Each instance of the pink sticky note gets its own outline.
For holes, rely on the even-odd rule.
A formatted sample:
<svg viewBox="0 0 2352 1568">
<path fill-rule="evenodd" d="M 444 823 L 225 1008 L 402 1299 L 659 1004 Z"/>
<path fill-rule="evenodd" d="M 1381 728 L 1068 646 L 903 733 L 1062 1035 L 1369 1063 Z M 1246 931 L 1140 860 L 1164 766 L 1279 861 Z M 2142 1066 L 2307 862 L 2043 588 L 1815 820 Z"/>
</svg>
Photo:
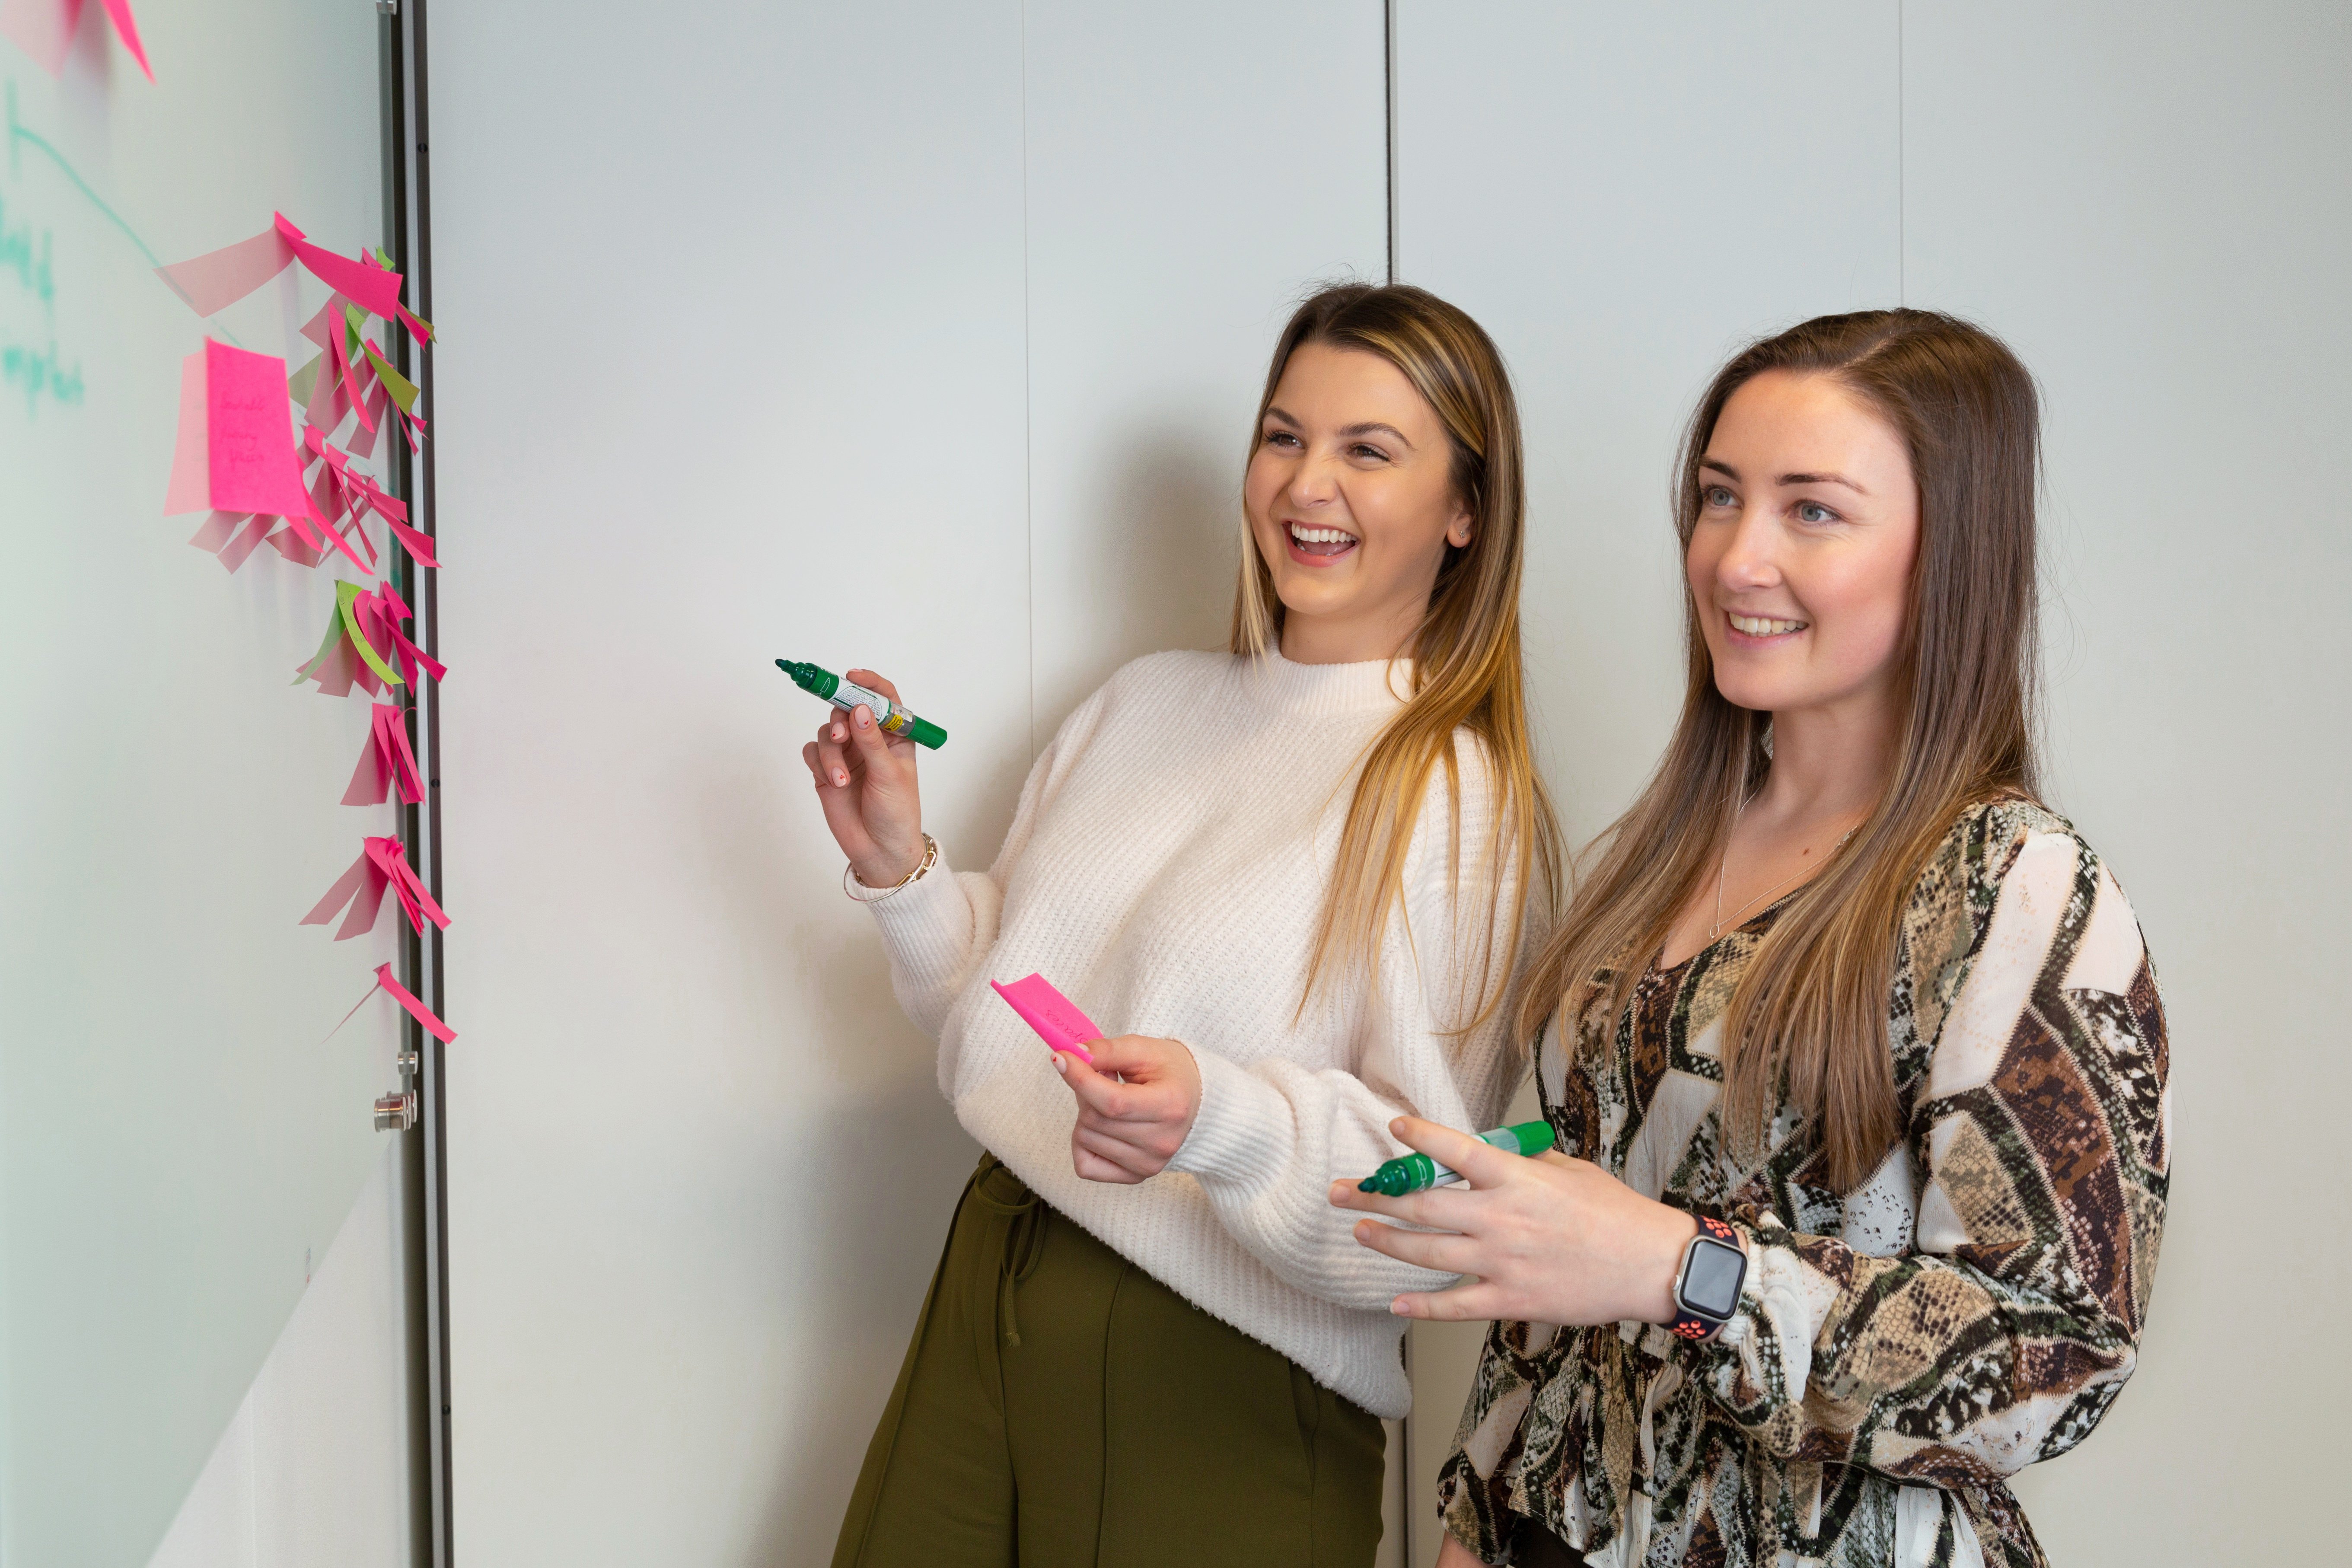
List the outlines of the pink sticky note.
<svg viewBox="0 0 2352 1568">
<path fill-rule="evenodd" d="M 325 1045 L 380 990 L 389 994 L 429 1032 L 446 1044 L 454 1041 L 457 1033 L 431 1012 L 421 1000 L 404 987 L 393 976 L 390 964 L 384 963 L 375 969 L 376 982 L 320 1043 Z"/>
<path fill-rule="evenodd" d="M 387 992 L 427 1030 L 445 1044 L 454 1041 L 457 1033 L 431 1012 L 421 1000 L 404 987 L 392 974 L 390 964 L 380 964 L 376 972 L 380 986 Z"/>
<path fill-rule="evenodd" d="M 364 847 L 362 854 L 299 924 L 328 924 L 348 903 L 350 910 L 335 941 L 348 940 L 372 931 L 378 919 L 388 880 Z"/>
<path fill-rule="evenodd" d="M 1094 1058 L 1083 1043 L 1106 1037 L 1086 1015 L 1041 975 L 1034 973 L 1008 986 L 992 980 L 990 984 L 1055 1051 L 1066 1051 L 1090 1065 Z"/>
<path fill-rule="evenodd" d="M 225 568 L 233 573 L 237 570 L 247 557 L 267 539 L 274 522 L 268 516 L 250 516 L 244 520 L 242 531 L 218 552 L 218 557 Z"/>
<path fill-rule="evenodd" d="M 300 566 L 316 567 L 324 558 L 322 551 L 315 544 L 303 538 L 298 531 L 289 527 L 280 528 L 265 541 L 280 553 L 282 557 Z"/>
<path fill-rule="evenodd" d="M 80 0 L 0 0 L 0 35 L 8 37 L 53 77 L 61 75 L 79 19 Z"/>
<path fill-rule="evenodd" d="M 138 64 L 152 84 L 154 79 L 154 74 L 145 53 L 129 0 L 100 0 L 121 42 Z"/>
<path fill-rule="evenodd" d="M 207 339 L 205 373 L 209 502 L 216 510 L 308 518 L 310 503 L 295 458 L 285 364 L 281 358 L 254 353 Z"/>
<path fill-rule="evenodd" d="M 236 530 L 246 520 L 242 515 L 215 511 L 209 514 L 206 521 L 188 542 L 193 546 L 215 554 L 229 543 Z"/>
<path fill-rule="evenodd" d="M 80 20 L 84 0 L 0 0 L 0 34 L 11 37 L 52 76 L 60 76 Z M 152 83 L 154 79 L 128 0 L 100 0 L 121 40 Z"/>
<path fill-rule="evenodd" d="M 163 514 L 168 516 L 211 509 L 207 432 L 205 354 L 200 351 L 184 358 L 178 431 L 173 461 Z"/>
<path fill-rule="evenodd" d="M 262 286 L 295 260 L 295 251 L 274 226 L 247 240 L 155 270 L 201 316 L 211 316 Z"/>
<path fill-rule="evenodd" d="M 398 319 L 419 339 L 429 339 L 431 334 L 424 322 L 406 310 L 400 300 L 402 275 L 363 261 L 347 258 L 308 241 L 302 232 L 280 213 L 274 215 L 276 229 L 315 277 L 369 312 L 388 321 Z"/>
<path fill-rule="evenodd" d="M 371 732 L 341 804 L 349 805 L 383 805 L 396 784 L 404 803 L 420 804 L 424 798 L 422 783 L 402 720 L 404 710 L 394 704 L 378 703 L 373 706 Z"/>
</svg>

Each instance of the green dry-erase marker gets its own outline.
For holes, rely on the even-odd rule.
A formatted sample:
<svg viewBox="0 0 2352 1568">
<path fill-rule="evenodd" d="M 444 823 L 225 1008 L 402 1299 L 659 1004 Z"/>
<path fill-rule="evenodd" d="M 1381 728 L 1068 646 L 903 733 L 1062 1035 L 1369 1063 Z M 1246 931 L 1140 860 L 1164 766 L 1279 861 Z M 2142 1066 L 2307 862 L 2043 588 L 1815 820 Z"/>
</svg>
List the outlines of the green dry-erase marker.
<svg viewBox="0 0 2352 1568">
<path fill-rule="evenodd" d="M 1358 1190 L 1393 1197 L 1463 1180 L 1461 1174 L 1423 1153 L 1414 1152 L 1385 1162 L 1372 1175 L 1360 1182 Z M 1478 1134 L 1479 1141 L 1511 1153 L 1532 1157 L 1552 1147 L 1552 1129 L 1548 1121 L 1538 1121 L 1496 1128 Z"/>
<path fill-rule="evenodd" d="M 862 687 L 812 664 L 793 662 L 779 658 L 775 662 L 802 689 L 831 702 L 845 711 L 863 702 L 869 708 L 883 731 L 903 735 L 926 747 L 936 749 L 947 739 L 946 732 L 879 693 Z"/>
</svg>

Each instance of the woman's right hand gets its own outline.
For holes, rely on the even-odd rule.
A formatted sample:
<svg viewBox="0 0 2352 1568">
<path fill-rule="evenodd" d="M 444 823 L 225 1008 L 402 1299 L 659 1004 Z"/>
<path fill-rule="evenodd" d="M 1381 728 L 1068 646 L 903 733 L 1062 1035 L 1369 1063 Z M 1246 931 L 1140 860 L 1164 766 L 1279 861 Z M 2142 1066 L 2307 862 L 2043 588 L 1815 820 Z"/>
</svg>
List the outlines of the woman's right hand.
<svg viewBox="0 0 2352 1568">
<path fill-rule="evenodd" d="M 924 854 L 914 742 L 881 730 L 869 709 L 861 704 L 849 710 L 835 710 L 803 751 L 828 826 L 860 881 L 871 888 L 887 888 L 902 880 L 919 866 Z M 847 670 L 848 679 L 899 702 L 899 695 L 892 682 L 866 669 Z"/>
</svg>

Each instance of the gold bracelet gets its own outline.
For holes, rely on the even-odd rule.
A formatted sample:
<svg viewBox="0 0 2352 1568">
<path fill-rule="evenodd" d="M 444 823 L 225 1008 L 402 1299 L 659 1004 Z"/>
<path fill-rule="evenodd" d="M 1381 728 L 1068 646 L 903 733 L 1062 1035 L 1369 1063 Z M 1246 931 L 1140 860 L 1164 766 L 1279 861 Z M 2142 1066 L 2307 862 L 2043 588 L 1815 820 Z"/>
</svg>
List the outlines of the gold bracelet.
<svg viewBox="0 0 2352 1568">
<path fill-rule="evenodd" d="M 938 857 L 938 847 L 930 835 L 923 833 L 925 850 L 917 866 L 898 882 L 877 889 L 857 877 L 852 865 L 845 864 L 843 891 L 854 901 L 869 904 L 882 901 L 922 877 L 930 869 Z M 856 888 L 865 889 L 873 897 L 862 897 L 850 886 L 854 882 Z"/>
</svg>

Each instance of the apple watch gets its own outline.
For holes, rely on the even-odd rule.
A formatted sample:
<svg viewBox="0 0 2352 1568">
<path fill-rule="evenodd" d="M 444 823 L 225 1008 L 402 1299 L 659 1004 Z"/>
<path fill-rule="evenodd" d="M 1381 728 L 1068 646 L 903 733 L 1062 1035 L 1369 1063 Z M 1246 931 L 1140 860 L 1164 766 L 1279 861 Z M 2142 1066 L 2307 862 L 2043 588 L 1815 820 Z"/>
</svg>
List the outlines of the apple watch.
<svg viewBox="0 0 2352 1568">
<path fill-rule="evenodd" d="M 1732 1227 L 1719 1219 L 1696 1215 L 1700 1230 L 1685 1247 L 1672 1293 L 1676 1314 L 1670 1327 L 1675 1334 L 1696 1342 L 1715 1334 L 1736 1312 L 1748 1265 L 1747 1255 Z"/>
</svg>

